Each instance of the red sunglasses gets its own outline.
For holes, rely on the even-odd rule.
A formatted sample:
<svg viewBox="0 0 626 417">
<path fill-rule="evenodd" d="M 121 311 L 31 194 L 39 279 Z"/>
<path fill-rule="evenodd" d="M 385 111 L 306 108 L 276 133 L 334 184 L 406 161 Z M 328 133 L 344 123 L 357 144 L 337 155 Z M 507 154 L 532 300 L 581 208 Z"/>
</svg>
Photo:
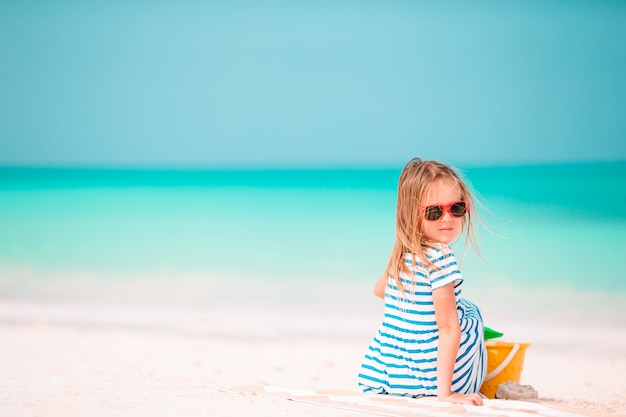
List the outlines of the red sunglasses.
<svg viewBox="0 0 626 417">
<path fill-rule="evenodd" d="M 440 219 L 446 210 L 452 217 L 463 217 L 467 212 L 467 201 L 463 200 L 455 202 L 444 205 L 434 205 L 419 207 L 419 209 L 424 211 L 424 216 L 425 220 L 430 221 L 435 221 Z"/>
</svg>

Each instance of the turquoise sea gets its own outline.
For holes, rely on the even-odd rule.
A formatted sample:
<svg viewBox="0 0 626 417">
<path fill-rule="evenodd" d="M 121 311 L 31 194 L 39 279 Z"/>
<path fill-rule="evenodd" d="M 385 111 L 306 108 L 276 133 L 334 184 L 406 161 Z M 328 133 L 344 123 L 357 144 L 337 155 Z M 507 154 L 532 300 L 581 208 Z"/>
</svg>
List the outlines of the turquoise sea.
<svg viewBox="0 0 626 417">
<path fill-rule="evenodd" d="M 122 284 L 154 276 L 173 285 L 183 277 L 192 275 L 211 287 L 217 281 L 226 287 L 282 288 L 360 285 L 369 293 L 372 284 L 384 269 L 393 242 L 396 186 L 401 167 L 391 169 L 215 170 L 78 169 L 2 167 L 0 173 L 0 298 L 44 296 L 69 276 Z M 469 180 L 482 202 L 479 212 L 487 228 L 477 225 L 484 262 L 471 249 L 466 255 L 461 269 L 474 292 L 518 290 L 531 294 L 565 291 L 626 301 L 625 267 L 626 239 L 626 162 L 461 168 L 463 175 Z M 462 254 L 462 244 L 456 243 L 457 254 Z"/>
</svg>

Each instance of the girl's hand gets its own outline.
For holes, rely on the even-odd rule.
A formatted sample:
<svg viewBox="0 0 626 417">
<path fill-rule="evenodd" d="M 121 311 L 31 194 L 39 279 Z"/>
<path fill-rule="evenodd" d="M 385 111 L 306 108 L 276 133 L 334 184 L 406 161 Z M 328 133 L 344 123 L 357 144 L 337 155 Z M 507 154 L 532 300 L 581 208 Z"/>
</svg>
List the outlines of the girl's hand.
<svg viewBox="0 0 626 417">
<path fill-rule="evenodd" d="M 387 283 L 387 276 L 384 272 L 379 278 L 375 284 L 373 291 L 376 296 L 382 299 L 384 299 L 385 287 L 386 289 Z"/>
<path fill-rule="evenodd" d="M 467 394 L 456 393 L 452 393 L 447 396 L 439 397 L 439 400 L 442 401 L 449 402 L 457 404 L 464 404 L 480 406 L 484 404 L 482 398 L 479 393 Z"/>
</svg>

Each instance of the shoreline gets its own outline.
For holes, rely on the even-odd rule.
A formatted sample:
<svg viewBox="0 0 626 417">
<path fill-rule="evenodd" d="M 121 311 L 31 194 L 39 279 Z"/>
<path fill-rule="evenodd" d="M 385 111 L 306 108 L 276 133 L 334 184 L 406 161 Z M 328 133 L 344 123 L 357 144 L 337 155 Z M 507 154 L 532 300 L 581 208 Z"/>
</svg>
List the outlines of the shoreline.
<svg viewBox="0 0 626 417">
<path fill-rule="evenodd" d="M 76 416 L 232 416 L 247 415 L 281 417 L 296 415 L 303 417 L 361 415 L 268 398 L 227 394 L 216 389 L 261 383 L 303 389 L 358 391 L 356 375 L 362 358 L 382 319 L 383 302 L 372 295 L 370 282 L 319 280 L 298 277 L 288 283 L 279 277 L 248 276 L 227 271 L 205 271 L 135 275 L 0 269 L 0 337 L 7 342 L 0 345 L 0 355 L 8 359 L 0 363 L 0 372 L 4 377 L 0 391 L 0 415 L 17 416 L 39 414 L 55 417 Z M 467 284 L 463 295 L 480 306 L 486 326 L 503 332 L 502 341 L 529 342 L 520 383 L 534 386 L 542 404 L 570 409 L 587 416 L 626 416 L 626 383 L 619 378 L 626 373 L 626 322 L 622 321 L 621 294 L 591 294 L 556 288 L 538 291 L 500 284 L 486 290 Z"/>
</svg>

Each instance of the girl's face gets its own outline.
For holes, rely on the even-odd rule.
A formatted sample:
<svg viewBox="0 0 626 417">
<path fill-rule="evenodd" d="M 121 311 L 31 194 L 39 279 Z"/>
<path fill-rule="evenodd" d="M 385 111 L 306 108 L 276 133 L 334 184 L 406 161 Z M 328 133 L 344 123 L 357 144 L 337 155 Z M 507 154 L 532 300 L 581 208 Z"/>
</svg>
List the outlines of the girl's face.
<svg viewBox="0 0 626 417">
<path fill-rule="evenodd" d="M 459 232 L 462 224 L 463 217 L 455 217 L 450 214 L 449 210 L 446 209 L 438 220 L 430 221 L 422 217 L 422 226 L 423 232 L 428 239 L 432 241 L 447 244 L 454 240 Z M 461 192 L 459 188 L 453 181 L 447 180 L 438 180 L 432 185 L 423 202 L 423 207 L 435 205 L 447 205 L 462 200 Z M 423 210 L 421 210 L 423 217 Z"/>
</svg>

